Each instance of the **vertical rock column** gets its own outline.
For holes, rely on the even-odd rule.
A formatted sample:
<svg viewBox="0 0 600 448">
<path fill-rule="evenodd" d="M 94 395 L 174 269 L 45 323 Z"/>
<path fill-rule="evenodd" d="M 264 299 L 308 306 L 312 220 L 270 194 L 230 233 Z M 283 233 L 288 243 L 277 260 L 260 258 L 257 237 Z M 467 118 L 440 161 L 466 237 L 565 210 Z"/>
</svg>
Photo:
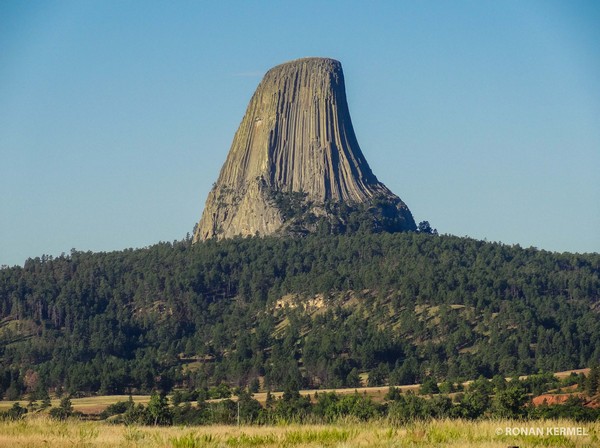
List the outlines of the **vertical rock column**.
<svg viewBox="0 0 600 448">
<path fill-rule="evenodd" d="M 375 177 L 362 153 L 354 133 L 346 99 L 343 71 L 340 63 L 332 59 L 322 58 L 305 58 L 282 64 L 268 71 L 253 95 L 240 125 L 218 179 L 208 196 L 203 214 L 194 235 L 194 241 L 216 238 L 226 238 L 238 235 L 265 235 L 277 233 L 285 223 L 285 219 L 271 201 L 273 192 L 303 192 L 312 203 L 322 204 L 328 201 L 354 203 L 367 203 L 375 196 L 385 196 L 394 201 L 398 212 L 406 223 L 405 230 L 415 229 L 414 221 L 406 205 Z"/>
</svg>

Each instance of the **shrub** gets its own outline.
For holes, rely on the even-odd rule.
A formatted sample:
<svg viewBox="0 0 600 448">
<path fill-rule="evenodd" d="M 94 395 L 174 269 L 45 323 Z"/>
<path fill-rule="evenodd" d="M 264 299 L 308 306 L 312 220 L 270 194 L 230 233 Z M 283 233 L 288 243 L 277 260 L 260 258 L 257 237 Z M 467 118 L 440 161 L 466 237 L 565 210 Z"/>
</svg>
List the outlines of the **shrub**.
<svg viewBox="0 0 600 448">
<path fill-rule="evenodd" d="M 18 420 L 22 419 L 24 415 L 28 412 L 26 408 L 21 406 L 19 402 L 15 402 L 9 410 L 4 412 L 0 413 L 0 419 L 5 420 Z"/>
<path fill-rule="evenodd" d="M 74 415 L 74 412 L 70 398 L 66 396 L 61 399 L 59 407 L 51 409 L 49 414 L 51 418 L 59 420 L 64 420 Z"/>
<path fill-rule="evenodd" d="M 125 413 L 129 407 L 129 403 L 125 401 L 118 401 L 118 402 L 111 404 L 100 413 L 100 419 L 106 419 L 111 416 Z"/>
<path fill-rule="evenodd" d="M 423 395 L 435 394 L 439 394 L 440 390 L 435 379 L 431 377 L 427 377 L 423 382 L 420 387 L 419 389 L 419 393 Z"/>
</svg>

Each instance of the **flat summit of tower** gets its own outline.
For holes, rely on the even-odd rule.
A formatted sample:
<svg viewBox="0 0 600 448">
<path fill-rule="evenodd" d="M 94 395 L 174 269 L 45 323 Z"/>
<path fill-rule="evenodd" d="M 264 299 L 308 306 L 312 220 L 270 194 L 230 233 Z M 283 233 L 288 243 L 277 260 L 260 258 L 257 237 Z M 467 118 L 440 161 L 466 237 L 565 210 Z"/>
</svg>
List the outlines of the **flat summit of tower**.
<svg viewBox="0 0 600 448">
<path fill-rule="evenodd" d="M 265 78 L 282 71 L 308 70 L 312 71 L 316 76 L 318 72 L 342 72 L 342 67 L 341 62 L 331 58 L 313 57 L 306 57 L 285 62 L 274 67 L 268 70 L 264 77 Z"/>
<path fill-rule="evenodd" d="M 238 236 L 301 233 L 311 232 L 325 225 L 333 233 L 351 231 L 348 220 L 355 221 L 359 213 L 376 230 L 394 231 L 415 230 L 415 224 L 408 207 L 384 185 L 373 174 L 358 144 L 353 128 L 347 104 L 343 71 L 340 62 L 329 58 L 303 58 L 284 63 L 273 68 L 266 73 L 251 99 L 216 183 L 208 196 L 202 217 L 194 233 L 194 241 Z"/>
</svg>

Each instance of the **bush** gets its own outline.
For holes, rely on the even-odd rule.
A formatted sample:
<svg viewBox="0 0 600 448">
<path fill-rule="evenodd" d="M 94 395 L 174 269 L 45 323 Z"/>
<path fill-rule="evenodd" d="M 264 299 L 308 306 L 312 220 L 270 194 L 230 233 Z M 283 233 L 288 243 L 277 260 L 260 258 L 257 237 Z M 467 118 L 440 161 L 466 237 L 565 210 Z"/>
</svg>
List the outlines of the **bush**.
<svg viewBox="0 0 600 448">
<path fill-rule="evenodd" d="M 369 397 L 363 396 L 355 392 L 353 395 L 346 395 L 338 402 L 338 414 L 343 417 L 349 416 L 354 417 L 362 421 L 366 421 L 374 417 L 378 414 L 377 407 Z"/>
<path fill-rule="evenodd" d="M 419 391 L 420 394 L 423 395 L 437 394 L 440 393 L 440 390 L 435 379 L 431 377 L 427 377 L 420 386 Z"/>
<path fill-rule="evenodd" d="M 440 393 L 448 394 L 451 393 L 455 392 L 455 387 L 453 382 L 446 380 L 439 385 L 439 389 Z"/>
<path fill-rule="evenodd" d="M 385 400 L 391 401 L 395 401 L 400 399 L 401 395 L 401 389 L 396 387 L 390 386 L 388 391 L 385 396 L 384 395 Z"/>
<path fill-rule="evenodd" d="M 309 397 L 301 396 L 297 388 L 288 387 L 284 393 L 281 399 L 277 400 L 272 415 L 277 418 L 289 422 L 302 422 L 312 412 L 312 405 Z"/>
<path fill-rule="evenodd" d="M 223 383 L 222 383 L 217 386 L 210 389 L 208 393 L 210 398 L 213 399 L 220 399 L 229 398 L 232 396 L 232 392 L 229 386 Z"/>
<path fill-rule="evenodd" d="M 425 399 L 417 396 L 410 391 L 404 395 L 401 395 L 398 400 L 391 403 L 388 408 L 388 417 L 393 424 L 401 424 L 409 422 L 424 420 L 431 418 L 427 404 Z"/>
<path fill-rule="evenodd" d="M 477 389 L 472 391 L 470 390 L 461 396 L 457 406 L 452 409 L 452 413 L 453 417 L 468 419 L 472 420 L 481 417 L 489 409 L 490 403 L 490 397 Z"/>
<path fill-rule="evenodd" d="M 241 391 L 238 396 L 239 414 L 241 422 L 247 424 L 253 423 L 258 420 L 261 412 L 262 408 L 259 402 L 253 398 L 249 392 Z"/>
<path fill-rule="evenodd" d="M 118 402 L 111 404 L 99 414 L 101 419 L 106 419 L 111 416 L 125 413 L 128 409 L 130 405 L 129 402 L 123 401 L 118 401 Z"/>
<path fill-rule="evenodd" d="M 74 412 L 70 398 L 70 397 L 66 396 L 61 399 L 59 407 L 51 409 L 49 414 L 51 418 L 59 420 L 65 420 L 70 417 L 74 415 Z"/>
<path fill-rule="evenodd" d="M 504 390 L 499 392 L 494 396 L 493 405 L 494 414 L 498 417 L 503 418 L 518 418 L 522 416 L 524 412 L 523 407 L 527 399 L 527 396 L 523 387 L 519 384 L 511 384 Z"/>
<path fill-rule="evenodd" d="M 22 419 L 24 415 L 28 412 L 26 408 L 21 406 L 19 402 L 15 402 L 9 410 L 4 412 L 0 413 L 0 419 L 5 420 L 18 420 Z"/>
<path fill-rule="evenodd" d="M 193 407 L 189 401 L 180 406 L 175 406 L 172 410 L 172 416 L 173 414 L 172 423 L 175 425 L 200 425 L 209 423 L 209 413 L 206 405 L 201 405 L 197 407 Z"/>
<path fill-rule="evenodd" d="M 145 424 L 148 418 L 146 408 L 141 404 L 135 404 L 131 401 L 132 402 L 128 402 L 128 408 L 125 413 L 118 418 L 113 421 L 116 423 L 123 423 L 127 425 L 136 424 Z"/>
</svg>

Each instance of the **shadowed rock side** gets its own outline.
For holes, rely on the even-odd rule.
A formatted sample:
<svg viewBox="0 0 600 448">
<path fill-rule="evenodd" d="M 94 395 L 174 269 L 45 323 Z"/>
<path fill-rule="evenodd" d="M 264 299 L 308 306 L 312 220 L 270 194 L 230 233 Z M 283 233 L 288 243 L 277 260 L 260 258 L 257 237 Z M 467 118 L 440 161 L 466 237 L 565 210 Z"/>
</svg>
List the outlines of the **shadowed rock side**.
<svg viewBox="0 0 600 448">
<path fill-rule="evenodd" d="M 300 207 L 312 221 L 319 218 L 335 218 L 339 221 L 344 218 L 333 216 L 336 203 L 369 207 L 374 200 L 387 202 L 387 216 L 392 205 L 395 230 L 415 230 L 415 223 L 407 206 L 375 177 L 361 151 L 355 136 L 347 104 L 342 68 L 338 61 L 322 58 L 305 58 L 282 64 L 268 71 L 255 92 L 235 136 L 230 150 L 217 181 L 208 196 L 203 214 L 194 234 L 194 241 L 238 236 L 274 234 L 286 230 L 291 216 L 296 214 L 282 208 L 282 195 L 292 194 L 294 201 L 284 201 L 287 206 Z"/>
</svg>

